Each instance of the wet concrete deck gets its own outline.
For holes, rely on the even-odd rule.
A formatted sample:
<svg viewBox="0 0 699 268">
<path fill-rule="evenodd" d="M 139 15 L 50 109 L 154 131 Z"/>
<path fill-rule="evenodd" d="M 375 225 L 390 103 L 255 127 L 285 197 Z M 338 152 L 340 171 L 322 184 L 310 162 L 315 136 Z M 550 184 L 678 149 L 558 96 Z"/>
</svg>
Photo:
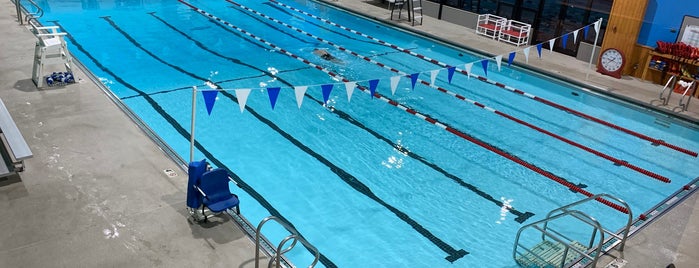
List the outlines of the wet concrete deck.
<svg viewBox="0 0 699 268">
<path fill-rule="evenodd" d="M 80 70 L 75 71 L 78 83 L 61 88 L 37 89 L 31 81 L 32 61 L 35 38 L 26 27 L 17 23 L 13 2 L 0 0 L 0 95 L 35 155 L 26 161 L 27 170 L 19 175 L 0 180 L 0 267 L 253 267 L 254 244 L 233 224 L 221 218 L 207 225 L 192 224 L 188 221 L 184 202 L 187 174 L 172 160 L 97 86 Z M 699 210 L 695 194 L 631 239 L 623 256 L 628 262 L 627 267 L 663 267 L 673 262 L 679 267 L 696 267 L 699 263 Z M 543 60 L 529 60 L 532 66 L 557 73 L 640 103 L 648 103 L 657 97 L 660 86 L 628 77 L 618 80 L 587 71 L 587 63 L 554 52 Z M 412 27 L 403 20 L 398 24 L 493 54 L 512 52 L 515 47 L 477 36 L 469 29 L 425 16 L 424 25 Z M 386 7 L 375 2 L 341 0 L 332 2 L 382 20 L 390 18 Z M 691 110 L 680 115 L 698 119 L 699 103 L 694 103 Z M 166 175 L 164 169 L 174 169 L 178 175 L 173 177 Z"/>
</svg>

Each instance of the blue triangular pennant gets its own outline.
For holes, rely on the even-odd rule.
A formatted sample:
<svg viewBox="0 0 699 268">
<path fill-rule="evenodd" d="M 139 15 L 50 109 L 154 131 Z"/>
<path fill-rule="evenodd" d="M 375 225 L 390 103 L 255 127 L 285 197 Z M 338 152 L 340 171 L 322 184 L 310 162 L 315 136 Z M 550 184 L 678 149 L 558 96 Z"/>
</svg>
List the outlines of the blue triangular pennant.
<svg viewBox="0 0 699 268">
<path fill-rule="evenodd" d="M 483 70 L 484 70 L 485 76 L 487 76 L 488 62 L 490 61 L 487 59 L 483 60 L 481 62 Z"/>
<path fill-rule="evenodd" d="M 448 67 L 448 81 L 450 84 L 455 71 L 455 67 Z"/>
<path fill-rule="evenodd" d="M 589 25 L 586 26 L 585 25 L 583 29 L 584 33 L 584 38 L 587 39 L 587 37 L 589 30 Z"/>
<path fill-rule="evenodd" d="M 379 82 L 379 79 L 369 80 L 369 88 L 371 97 L 373 98 L 376 91 L 377 86 Z"/>
<path fill-rule="evenodd" d="M 410 75 L 412 86 L 413 91 L 414 89 L 416 84 L 417 78 L 418 80 L 419 73 L 415 73 Z"/>
<path fill-rule="evenodd" d="M 209 116 L 211 113 L 214 105 L 218 92 L 218 90 L 203 90 L 202 93 L 207 110 Z"/>
<path fill-rule="evenodd" d="M 273 88 L 267 88 L 267 91 L 272 109 L 276 108 L 275 107 L 276 102 L 281 89 L 280 87 L 275 87 Z"/>
<path fill-rule="evenodd" d="M 541 58 L 542 54 L 542 44 L 544 43 L 540 43 L 536 45 L 537 51 L 538 53 L 538 57 Z"/>
<path fill-rule="evenodd" d="M 570 35 L 566 34 L 562 36 L 562 47 L 565 49 L 567 45 L 568 37 Z"/>
<path fill-rule="evenodd" d="M 321 86 L 324 102 L 324 104 L 327 104 L 331 92 L 333 87 L 333 84 L 326 84 Z"/>
<path fill-rule="evenodd" d="M 516 55 L 516 52 L 511 52 L 508 57 L 508 66 L 510 66 L 514 60 Z"/>
</svg>

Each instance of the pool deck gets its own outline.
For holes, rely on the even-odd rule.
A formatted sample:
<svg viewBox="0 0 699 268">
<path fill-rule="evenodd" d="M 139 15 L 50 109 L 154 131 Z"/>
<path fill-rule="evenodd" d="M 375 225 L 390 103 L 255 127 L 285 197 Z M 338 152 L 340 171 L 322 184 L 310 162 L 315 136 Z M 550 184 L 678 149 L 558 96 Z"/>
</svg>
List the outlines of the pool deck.
<svg viewBox="0 0 699 268">
<path fill-rule="evenodd" d="M 14 3 L 0 0 L 0 96 L 33 152 L 33 158 L 25 160 L 26 170 L 19 175 L 0 179 L 0 267 L 254 267 L 254 244 L 236 225 L 221 218 L 204 225 L 188 222 L 185 205 L 186 173 L 123 112 L 111 99 L 80 70 L 74 70 L 79 83 L 63 87 L 37 89 L 31 80 L 35 38 L 26 26 L 17 24 Z M 696 193 L 630 239 L 622 257 L 629 262 L 623 267 L 665 267 L 672 262 L 678 267 L 697 267 L 699 262 L 699 204 Z M 587 70 L 587 63 L 553 52 L 541 60 L 531 57 L 529 64 L 533 67 L 559 74 L 639 103 L 648 104 L 657 98 L 660 86 L 628 77 L 616 79 Z M 425 16 L 423 25 L 412 27 L 404 20 L 398 24 L 495 55 L 515 51 L 515 47 L 475 35 L 472 30 Z M 333 3 L 379 19 L 389 19 L 389 10 L 377 1 L 338 0 Z M 689 110 L 678 115 L 699 121 L 699 103 L 694 99 Z M 165 169 L 173 169 L 178 176 L 168 176 Z M 600 268 L 607 264 L 608 260 L 600 262 Z M 668 109 L 677 101 L 676 96 Z"/>
</svg>

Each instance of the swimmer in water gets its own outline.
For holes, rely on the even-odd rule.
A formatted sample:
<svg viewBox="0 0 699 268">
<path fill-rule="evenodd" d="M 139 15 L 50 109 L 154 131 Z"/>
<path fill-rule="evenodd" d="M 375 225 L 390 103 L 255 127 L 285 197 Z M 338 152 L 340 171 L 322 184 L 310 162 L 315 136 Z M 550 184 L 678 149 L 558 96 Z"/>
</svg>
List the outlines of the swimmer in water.
<svg viewBox="0 0 699 268">
<path fill-rule="evenodd" d="M 322 59 L 336 63 L 342 63 L 342 61 L 331 55 L 327 50 L 315 48 L 313 51 L 313 54 L 320 56 Z"/>
</svg>

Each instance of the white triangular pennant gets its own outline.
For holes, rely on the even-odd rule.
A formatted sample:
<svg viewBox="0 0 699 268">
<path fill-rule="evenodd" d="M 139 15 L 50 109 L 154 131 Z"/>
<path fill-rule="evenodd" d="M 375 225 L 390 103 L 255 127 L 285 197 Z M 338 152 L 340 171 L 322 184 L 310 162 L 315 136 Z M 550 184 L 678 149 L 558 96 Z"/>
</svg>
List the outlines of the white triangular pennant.
<svg viewBox="0 0 699 268">
<path fill-rule="evenodd" d="M 435 70 L 430 71 L 430 84 L 433 85 L 434 85 L 436 78 L 439 72 L 439 69 Z"/>
<path fill-rule="evenodd" d="M 236 89 L 235 91 L 238 101 L 241 113 L 244 111 L 249 94 L 250 96 L 251 90 L 252 89 Z"/>
<path fill-rule="evenodd" d="M 354 90 L 356 86 L 356 82 L 352 82 L 354 81 L 350 82 L 346 82 L 343 84 L 345 84 L 348 100 L 349 103 L 351 100 L 352 95 Z"/>
<path fill-rule="evenodd" d="M 555 42 L 555 38 L 550 40 L 549 39 L 549 44 L 550 52 L 554 51 L 553 50 L 553 49 Z"/>
<path fill-rule="evenodd" d="M 600 32 L 600 30 L 602 19 L 600 18 L 599 20 L 595 22 L 594 27 L 595 30 L 598 35 Z"/>
<path fill-rule="evenodd" d="M 579 30 L 580 29 L 573 31 L 574 43 L 578 42 L 577 41 L 577 38 Z"/>
<path fill-rule="evenodd" d="M 499 72 L 501 69 L 502 55 L 499 55 L 495 57 L 496 62 L 498 69 Z"/>
<path fill-rule="evenodd" d="M 400 80 L 400 76 L 394 76 L 390 78 L 390 87 L 392 95 L 394 95 L 399 81 Z"/>
<path fill-rule="evenodd" d="M 305 94 L 307 90 L 308 86 L 297 86 L 295 87 L 294 87 L 297 104 L 299 109 L 300 109 L 301 106 L 303 101 L 303 97 Z"/>
<path fill-rule="evenodd" d="M 466 71 L 468 75 L 468 79 L 470 79 L 472 66 L 473 66 L 473 63 L 469 63 L 465 64 L 465 71 Z"/>
<path fill-rule="evenodd" d="M 523 53 L 525 57 L 525 62 L 528 63 L 529 56 L 529 52 L 531 48 L 531 46 L 529 47 L 527 47 L 523 49 Z"/>
</svg>

